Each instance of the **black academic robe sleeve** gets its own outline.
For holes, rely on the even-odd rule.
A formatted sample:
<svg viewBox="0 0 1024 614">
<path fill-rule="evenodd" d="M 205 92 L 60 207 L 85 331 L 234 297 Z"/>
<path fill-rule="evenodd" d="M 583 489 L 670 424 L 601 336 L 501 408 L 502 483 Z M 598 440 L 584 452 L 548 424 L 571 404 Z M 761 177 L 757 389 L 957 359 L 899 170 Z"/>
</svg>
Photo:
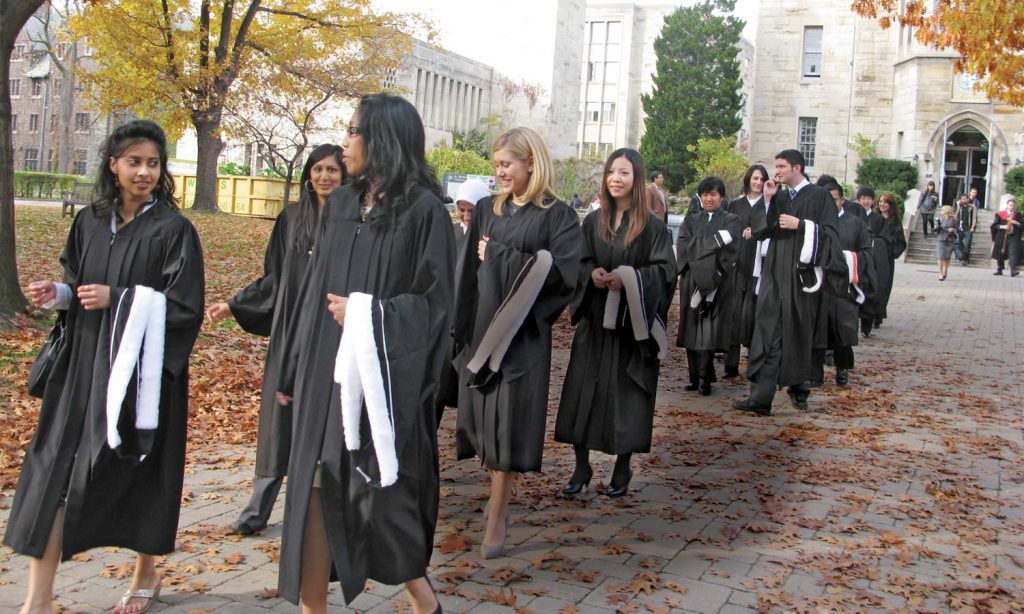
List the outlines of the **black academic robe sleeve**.
<svg viewBox="0 0 1024 614">
<path fill-rule="evenodd" d="M 577 325 L 582 318 L 586 316 L 590 303 L 597 289 L 592 278 L 593 271 L 598 268 L 595 250 L 595 241 L 601 240 L 599 218 L 600 210 L 587 214 L 582 226 L 582 235 L 579 278 L 569 307 L 572 325 Z"/>
<path fill-rule="evenodd" d="M 289 233 L 288 209 L 280 213 L 275 222 L 273 230 L 264 255 L 264 271 L 262 276 L 244 288 L 228 301 L 233 317 L 247 333 L 268 337 L 271 333 L 278 286 L 282 280 Z"/>
</svg>

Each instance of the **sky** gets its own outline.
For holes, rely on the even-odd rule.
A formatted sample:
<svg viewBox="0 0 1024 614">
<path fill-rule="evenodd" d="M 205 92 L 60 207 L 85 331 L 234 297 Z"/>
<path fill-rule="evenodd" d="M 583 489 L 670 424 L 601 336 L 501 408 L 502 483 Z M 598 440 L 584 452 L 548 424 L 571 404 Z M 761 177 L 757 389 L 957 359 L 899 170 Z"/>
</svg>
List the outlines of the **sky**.
<svg viewBox="0 0 1024 614">
<path fill-rule="evenodd" d="M 530 78 L 529 67 L 550 61 L 550 46 L 541 45 L 531 52 L 529 45 L 518 45 L 513 53 L 509 47 L 495 44 L 496 37 L 513 37 L 530 30 L 529 25 L 536 15 L 529 7 L 551 3 L 555 0 L 439 0 L 426 3 L 421 0 L 371 0 L 372 6 L 380 10 L 420 13 L 433 21 L 437 32 L 434 43 L 448 50 L 492 66 L 500 72 L 513 78 Z M 755 41 L 759 1 L 755 0 L 737 0 L 735 14 L 747 22 L 743 35 L 751 41 Z M 636 0 L 636 4 L 654 4 L 649 0 Z M 682 6 L 692 2 L 679 2 Z"/>
</svg>

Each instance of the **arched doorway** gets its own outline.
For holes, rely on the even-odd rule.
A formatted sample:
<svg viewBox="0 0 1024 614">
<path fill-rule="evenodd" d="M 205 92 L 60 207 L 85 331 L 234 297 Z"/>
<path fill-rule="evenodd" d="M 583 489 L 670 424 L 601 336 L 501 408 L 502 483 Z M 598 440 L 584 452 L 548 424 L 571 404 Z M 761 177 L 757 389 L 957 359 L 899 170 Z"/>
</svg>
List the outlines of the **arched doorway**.
<svg viewBox="0 0 1024 614">
<path fill-rule="evenodd" d="M 971 188 L 977 189 L 979 199 L 984 207 L 987 201 L 987 192 L 991 149 L 988 137 L 977 127 L 967 124 L 948 134 L 944 145 L 941 195 L 943 204 L 954 204 L 959 195 L 968 193 Z"/>
</svg>

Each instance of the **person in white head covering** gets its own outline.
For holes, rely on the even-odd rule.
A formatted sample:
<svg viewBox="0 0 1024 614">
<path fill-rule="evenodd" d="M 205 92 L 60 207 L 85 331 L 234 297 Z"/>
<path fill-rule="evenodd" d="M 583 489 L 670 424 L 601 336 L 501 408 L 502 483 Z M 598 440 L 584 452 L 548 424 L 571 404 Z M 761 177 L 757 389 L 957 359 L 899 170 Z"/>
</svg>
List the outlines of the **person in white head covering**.
<svg viewBox="0 0 1024 614">
<path fill-rule="evenodd" d="M 455 198 L 456 210 L 460 222 L 456 227 L 457 248 L 461 245 L 460 241 L 464 237 L 467 230 L 477 203 L 491 194 L 486 185 L 481 181 L 474 179 L 469 179 L 458 187 Z"/>
</svg>

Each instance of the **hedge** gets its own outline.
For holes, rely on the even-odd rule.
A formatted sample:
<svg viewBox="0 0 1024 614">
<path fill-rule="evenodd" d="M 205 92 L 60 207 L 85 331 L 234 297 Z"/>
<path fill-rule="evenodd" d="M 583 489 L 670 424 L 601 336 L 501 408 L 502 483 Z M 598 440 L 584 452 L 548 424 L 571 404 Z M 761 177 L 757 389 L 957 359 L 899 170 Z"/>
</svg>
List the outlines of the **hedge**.
<svg viewBox="0 0 1024 614">
<path fill-rule="evenodd" d="M 862 161 L 857 168 L 857 184 L 862 187 L 872 187 L 878 195 L 884 192 L 893 192 L 901 203 L 906 197 L 906 193 L 917 185 L 918 179 L 918 170 L 909 162 L 901 160 L 882 158 L 869 158 Z"/>
<path fill-rule="evenodd" d="M 1007 172 L 1005 176 L 1006 187 L 1006 191 L 1013 194 L 1016 199 L 1018 211 L 1024 212 L 1024 166 L 1018 166 Z"/>
<path fill-rule="evenodd" d="M 16 197 L 23 198 L 60 199 L 64 192 L 72 190 L 75 182 L 91 182 L 92 178 L 74 175 L 42 172 L 24 171 L 14 172 L 14 189 Z"/>
</svg>

